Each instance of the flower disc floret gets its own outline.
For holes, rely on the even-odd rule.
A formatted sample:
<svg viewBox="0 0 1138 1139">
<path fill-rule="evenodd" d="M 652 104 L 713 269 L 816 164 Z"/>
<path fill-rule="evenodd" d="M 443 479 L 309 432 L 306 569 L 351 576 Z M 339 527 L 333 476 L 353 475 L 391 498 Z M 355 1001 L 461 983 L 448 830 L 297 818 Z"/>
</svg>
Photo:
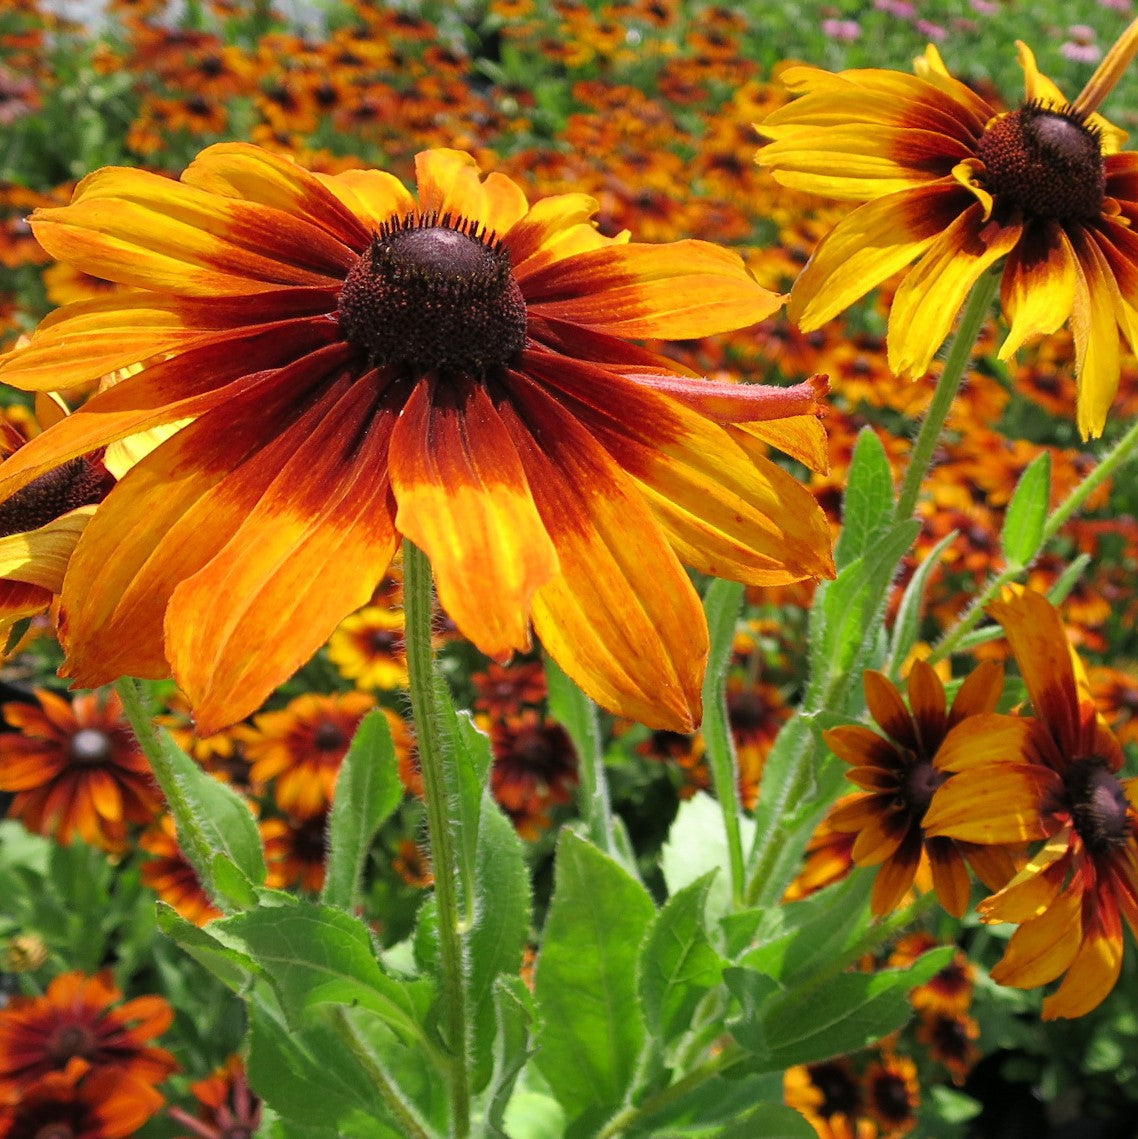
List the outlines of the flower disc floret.
<svg viewBox="0 0 1138 1139">
<path fill-rule="evenodd" d="M 995 200 L 996 210 L 1004 221 L 1018 210 L 1028 217 L 1053 218 L 1063 222 L 1090 221 L 1101 213 L 1105 196 L 1105 173 L 1100 134 L 1073 110 L 1046 109 L 1037 104 L 1030 104 L 994 120 L 977 143 L 977 155 L 985 164 L 984 186 Z"/>
<path fill-rule="evenodd" d="M 1073 823 L 1088 851 L 1093 854 L 1105 854 L 1124 845 L 1132 835 L 1128 802 L 1123 787 L 1104 759 L 1092 757 L 1074 761 L 1062 776 Z"/>
</svg>

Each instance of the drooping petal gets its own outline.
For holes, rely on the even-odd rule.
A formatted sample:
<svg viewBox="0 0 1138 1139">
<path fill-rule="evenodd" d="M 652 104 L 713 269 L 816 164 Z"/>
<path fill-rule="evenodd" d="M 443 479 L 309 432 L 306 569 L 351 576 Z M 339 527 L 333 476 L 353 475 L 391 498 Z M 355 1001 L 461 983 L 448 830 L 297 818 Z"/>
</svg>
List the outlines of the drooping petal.
<svg viewBox="0 0 1138 1139">
<path fill-rule="evenodd" d="M 271 374 L 182 430 L 129 472 L 104 500 L 75 551 L 63 592 L 70 674 L 85 687 L 94 687 L 122 675 L 161 677 L 169 674 L 163 635 L 164 614 L 175 585 L 204 566 L 229 539 L 301 442 L 312 432 L 326 408 L 314 391 L 344 360 L 344 352 L 336 346 Z"/>
<path fill-rule="evenodd" d="M 954 775 L 936 791 L 923 821 L 926 834 L 949 837 L 968 842 L 991 844 L 1021 843 L 1046 837 L 1050 829 L 1041 816 L 1040 804 L 1044 796 L 1054 791 L 1059 781 L 1054 772 L 1038 765 L 1009 763 L 979 767 L 961 775 Z"/>
<path fill-rule="evenodd" d="M 1042 219 L 1025 226 L 1020 242 L 1009 255 L 1002 280 L 1001 303 L 1010 325 L 1009 332 L 998 352 L 1000 359 L 1007 360 L 1031 337 L 1051 334 L 1065 323 L 1073 309 L 1078 270 L 1074 251 L 1063 227 L 1053 219 Z"/>
<path fill-rule="evenodd" d="M 877 918 L 895 910 L 914 883 L 924 852 L 919 829 L 914 828 L 905 837 L 903 842 L 892 856 L 883 863 L 877 873 L 871 897 L 871 911 Z"/>
<path fill-rule="evenodd" d="M 945 340 L 961 307 L 976 281 L 1015 246 L 1022 231 L 1022 225 L 981 221 L 982 206 L 975 202 L 939 235 L 898 288 L 890 311 L 888 341 L 889 367 L 899 376 L 918 376 L 927 373 L 933 357 Z"/>
<path fill-rule="evenodd" d="M 533 625 L 548 652 L 598 702 L 653 727 L 688 732 L 701 720 L 701 683 L 708 653 L 707 629 L 697 595 L 633 484 L 576 419 L 524 374 L 511 373 L 511 396 L 518 415 L 508 405 L 498 409 L 521 458 L 535 503 L 559 556 L 561 574 L 536 592 L 533 605 Z"/>
<path fill-rule="evenodd" d="M 1010 882 L 996 894 L 980 903 L 978 909 L 984 921 L 991 923 L 1000 922 L 1020 923 L 1030 921 L 1042 914 L 1052 903 L 1063 885 L 1069 869 L 1070 855 L 1071 827 L 1065 827 L 1054 835 L 1031 858 Z"/>
<path fill-rule="evenodd" d="M 971 881 L 964 861 L 952 840 L 932 838 L 926 841 L 925 848 L 930 861 L 934 886 L 938 899 L 945 910 L 959 919 L 967 911 L 971 894 Z"/>
<path fill-rule="evenodd" d="M 762 457 L 763 453 L 758 448 L 776 448 L 813 471 L 824 474 L 830 471 L 829 446 L 825 428 L 819 418 L 812 414 L 765 422 L 759 421 L 726 426 L 727 433 L 747 454 Z"/>
<path fill-rule="evenodd" d="M 205 566 L 174 589 L 165 619 L 167 652 L 177 681 L 195 709 L 197 730 L 205 737 L 245 717 L 313 655 L 344 617 L 367 602 L 386 570 L 398 544 L 387 464 L 388 447 L 397 407 L 380 404 L 385 395 L 373 384 L 357 380 L 322 414 L 315 428 L 298 445 L 229 540 Z M 271 650 L 250 656 L 248 644 L 271 646 Z"/>
<path fill-rule="evenodd" d="M 1108 890 L 1095 891 L 1083 896 L 1083 940 L 1078 952 L 1058 990 L 1043 1001 L 1042 1018 L 1048 1020 L 1063 1017 L 1071 1018 L 1085 1015 L 1099 1005 L 1113 989 L 1120 975 L 1123 955 L 1123 933 L 1117 906 Z"/>
<path fill-rule="evenodd" d="M 527 303 L 537 315 L 574 322 L 621 337 L 680 339 L 700 337 L 748 327 L 773 314 L 784 299 L 759 285 L 736 252 L 703 241 L 685 240 L 657 246 L 644 244 L 612 245 L 563 259 L 520 280 Z"/>
<path fill-rule="evenodd" d="M 0 537 L 0 578 L 32 585 L 53 594 L 60 590 L 70 557 L 79 538 L 95 511 L 95 505 L 75 509 L 32 531 Z"/>
<path fill-rule="evenodd" d="M 1051 981 L 1069 968 L 1078 952 L 1082 938 L 1081 892 L 1070 890 L 1060 893 L 1040 916 L 1021 925 L 1009 942 L 1003 958 L 992 970 L 991 975 L 998 983 L 1021 988 L 1033 988 Z"/>
<path fill-rule="evenodd" d="M 1080 732 L 1080 714 L 1076 679 L 1071 650 L 1059 613 L 1046 597 L 1030 589 L 1009 589 L 988 606 L 988 611 L 1002 626 L 1029 693 L 1036 716 L 1055 739 L 1060 754 L 1073 758 L 1078 752 Z"/>
<path fill-rule="evenodd" d="M 950 177 L 921 188 L 886 196 L 863 204 L 834 228 L 818 246 L 792 288 L 788 315 L 805 332 L 817 329 L 921 255 L 952 222 L 975 200 Z"/>
<path fill-rule="evenodd" d="M 427 553 L 435 575 L 440 601 L 462 631 L 486 654 L 497 659 L 529 647 L 529 616 L 534 593 L 558 573 L 557 553 L 535 505 L 518 453 L 484 385 L 469 379 L 432 385 L 421 380 L 408 401 L 391 438 L 391 476 L 398 506 L 397 525 L 402 533 Z"/>
</svg>

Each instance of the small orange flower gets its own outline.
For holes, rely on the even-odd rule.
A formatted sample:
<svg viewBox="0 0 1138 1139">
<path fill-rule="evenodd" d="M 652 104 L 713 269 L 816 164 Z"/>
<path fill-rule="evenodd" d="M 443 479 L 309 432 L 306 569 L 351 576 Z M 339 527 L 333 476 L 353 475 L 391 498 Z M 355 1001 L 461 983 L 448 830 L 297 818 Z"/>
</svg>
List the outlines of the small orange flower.
<svg viewBox="0 0 1138 1139">
<path fill-rule="evenodd" d="M 173 907 L 183 918 L 200 926 L 220 916 L 222 912 L 212 902 L 202 885 L 196 870 L 185 856 L 178 842 L 174 821 L 170 815 L 164 815 L 139 838 L 139 847 L 151 856 L 141 864 L 140 873 L 142 882 L 156 892 L 161 900 Z"/>
<path fill-rule="evenodd" d="M 280 889 L 297 887 L 311 893 L 317 893 L 323 887 L 326 869 L 328 809 L 303 818 L 276 818 L 265 820 L 260 824 L 267 868 L 266 885 Z"/>
<path fill-rule="evenodd" d="M 974 989 L 975 968 L 965 954 L 958 949 L 950 962 L 926 982 L 913 989 L 908 996 L 913 1008 L 921 1012 L 952 1014 L 965 1012 L 971 1003 Z M 901 938 L 890 955 L 889 966 L 893 968 L 906 968 L 924 954 L 942 943 L 928 933 L 919 932 Z"/>
<path fill-rule="evenodd" d="M 836 830 L 828 818 L 820 823 L 806 847 L 803 867 L 787 888 L 783 901 L 788 902 L 802 899 L 846 877 L 855 865 L 852 852 L 856 837 L 854 833 Z"/>
<path fill-rule="evenodd" d="M 404 882 L 413 887 L 424 888 L 431 886 L 434 880 L 428 854 L 423 847 L 412 839 L 400 839 L 397 846 L 397 852 L 391 864 Z"/>
<path fill-rule="evenodd" d="M 905 1135 L 916 1126 L 916 1112 L 920 1103 L 920 1091 L 915 1064 L 910 1059 L 887 1053 L 868 1068 L 864 1078 L 866 1110 L 869 1116 L 876 1121 L 887 1137 Z"/>
<path fill-rule="evenodd" d="M 343 677 L 354 682 L 357 688 L 366 691 L 390 691 L 407 688 L 408 681 L 404 641 L 404 619 L 402 611 L 375 606 L 368 606 L 346 618 L 331 636 L 328 646 L 328 657 Z"/>
<path fill-rule="evenodd" d="M 934 792 L 948 777 L 949 764 L 961 753 L 973 758 L 1002 754 L 1021 740 L 1025 728 L 1018 719 L 993 713 L 1003 688 L 1003 669 L 987 661 L 963 682 L 949 710 L 943 684 L 932 667 L 920 659 L 913 664 L 908 681 L 909 709 L 895 686 L 884 674 L 870 670 L 864 676 L 867 706 L 886 736 L 857 724 L 828 730 L 824 738 L 835 754 L 853 767 L 846 777 L 865 790 L 838 802 L 827 817 L 834 829 L 858 833 L 851 853 L 858 866 L 880 865 L 871 900 L 872 913 L 879 916 L 894 909 L 912 885 L 921 865 L 928 861 L 937 895 L 945 909 L 959 918 L 967 909 L 971 888 L 965 861 L 994 889 L 1004 884 L 1016 869 L 1008 853 L 1001 849 L 925 836 L 922 824 Z"/>
<path fill-rule="evenodd" d="M 485 671 L 474 673 L 471 678 L 477 694 L 474 701 L 474 707 L 494 718 L 504 718 L 517 714 L 526 705 L 541 705 L 546 697 L 546 678 L 543 666 L 538 661 L 523 661 L 504 666 L 491 662 Z"/>
<path fill-rule="evenodd" d="M 947 1068 L 955 1084 L 962 1085 L 981 1055 L 981 1051 L 975 1042 L 980 1038 L 980 1027 L 977 1021 L 964 1013 L 933 1012 L 922 1014 L 916 1035 L 917 1040 L 928 1048 L 930 1057 Z"/>
<path fill-rule="evenodd" d="M 65 1071 L 46 1074 L 26 1089 L 9 1109 L 0 1113 L 0 1139 L 124 1139 L 135 1134 L 155 1113 L 165 1101 L 160 1093 L 128 1072 L 111 1068 L 88 1071 L 80 1060 L 73 1060 Z"/>
<path fill-rule="evenodd" d="M 76 834 L 93 845 L 114 848 L 124 841 L 127 823 L 148 823 L 158 812 L 160 801 L 147 762 L 123 716 L 122 703 L 115 692 L 79 694 L 71 702 L 46 689 L 36 691 L 38 704 L 9 703 L 2 708 L 6 720 L 17 731 L 0 735 L 0 789 L 16 793 L 8 812 L 31 830 L 68 842 Z"/>
<path fill-rule="evenodd" d="M 168 1003 L 159 996 L 141 996 L 121 1004 L 123 995 L 106 972 L 91 976 L 73 971 L 54 978 L 43 997 L 15 997 L 0 1012 L 0 1098 L 26 1088 L 47 1073 L 61 1073 L 76 1059 L 91 1069 L 113 1068 L 146 1084 L 159 1084 L 178 1068 L 171 1053 L 147 1043 L 171 1026 L 174 1014 Z"/>
<path fill-rule="evenodd" d="M 988 610 L 1002 625 L 1027 687 L 1034 714 L 1023 746 L 969 761 L 962 755 L 949 768 L 958 771 L 935 798 L 926 822 L 932 832 L 973 842 L 1001 843 L 1016 835 L 1045 842 L 1012 880 L 979 907 L 984 921 L 1019 924 L 992 976 L 999 983 L 1034 989 L 1066 973 L 1061 986 L 1043 1002 L 1043 1019 L 1081 1016 L 1097 1006 L 1112 989 L 1120 974 L 1123 954 L 1123 918 L 1138 934 L 1138 779 L 1119 779 L 1124 752 L 1096 709 L 1083 668 L 1068 642 L 1061 618 L 1047 598 L 1026 588 L 1009 588 Z"/>
<path fill-rule="evenodd" d="M 576 751 L 565 729 L 531 709 L 507 720 L 495 722 L 490 728 L 494 759 L 491 775 L 491 789 L 496 799 L 511 816 L 520 830 L 527 829 L 524 821 L 545 817 L 551 805 L 569 803 L 578 780 Z"/>
<path fill-rule="evenodd" d="M 191 1130 L 193 1139 L 242 1139 L 255 1135 L 260 1127 L 262 1112 L 260 1100 L 249 1086 L 243 1061 L 237 1056 L 231 1056 L 225 1064 L 206 1078 L 192 1084 L 190 1090 L 199 1103 L 197 1119 L 179 1107 L 168 1108 L 168 1114 L 176 1122 Z M 178 1139 L 192 1139 L 189 1135 Z"/>
<path fill-rule="evenodd" d="M 307 693 L 295 698 L 283 710 L 264 713 L 255 718 L 253 729 L 242 733 L 246 754 L 252 765 L 250 777 L 254 785 L 262 786 L 275 779 L 274 795 L 277 805 L 284 811 L 306 818 L 320 814 L 331 804 L 340 767 L 361 720 L 375 705 L 373 697 L 360 692 L 326 695 Z M 399 720 L 392 712 L 388 719 Z"/>
<path fill-rule="evenodd" d="M 848 1060 L 843 1057 L 810 1065 L 790 1067 L 784 1074 L 784 1102 L 800 1112 L 814 1128 L 820 1139 L 873 1139 L 877 1129 L 864 1115 L 864 1095 L 861 1083 Z"/>
</svg>

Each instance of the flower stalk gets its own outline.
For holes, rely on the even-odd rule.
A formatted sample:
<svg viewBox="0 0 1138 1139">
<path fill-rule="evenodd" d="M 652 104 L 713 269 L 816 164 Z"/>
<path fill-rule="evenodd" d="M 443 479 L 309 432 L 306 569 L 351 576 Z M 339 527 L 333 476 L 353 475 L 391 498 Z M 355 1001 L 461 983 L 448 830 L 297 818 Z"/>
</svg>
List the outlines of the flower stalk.
<svg viewBox="0 0 1138 1139">
<path fill-rule="evenodd" d="M 411 701 L 427 812 L 429 842 L 438 915 L 439 960 L 442 979 L 443 1022 L 449 1054 L 449 1081 L 454 1136 L 459 1139 L 468 1135 L 470 1123 L 468 986 L 466 954 L 462 936 L 463 922 L 459 904 L 458 864 L 448 805 L 445 749 L 440 725 L 442 712 L 436 697 L 436 680 L 431 635 L 433 605 L 432 577 L 427 555 L 409 541 L 404 542 L 404 596 L 407 661 Z"/>
</svg>

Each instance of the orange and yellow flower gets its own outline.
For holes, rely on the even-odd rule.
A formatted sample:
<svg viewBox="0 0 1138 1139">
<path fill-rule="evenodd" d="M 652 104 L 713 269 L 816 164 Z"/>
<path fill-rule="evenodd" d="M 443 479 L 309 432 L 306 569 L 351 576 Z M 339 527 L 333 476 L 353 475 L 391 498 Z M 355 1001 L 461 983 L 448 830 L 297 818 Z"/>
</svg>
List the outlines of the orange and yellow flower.
<svg viewBox="0 0 1138 1139">
<path fill-rule="evenodd" d="M 55 693 L 40 688 L 36 704 L 10 703 L 3 705 L 4 718 L 16 731 L 0 734 L 0 789 L 16 793 L 8 810 L 29 829 L 67 842 L 77 834 L 91 844 L 117 849 L 124 842 L 127 823 L 147 823 L 156 816 L 161 803 L 148 764 L 124 716 L 117 692 L 77 694 L 72 703 Z"/>
<path fill-rule="evenodd" d="M 998 352 L 1006 360 L 1029 338 L 1052 333 L 1069 321 L 1074 335 L 1079 382 L 1078 425 L 1084 437 L 1100 435 L 1120 378 L 1120 340 L 1138 348 L 1138 155 L 1120 150 L 1127 136 L 1095 112 L 1138 45 L 1137 22 L 1107 57 L 1083 92 L 1071 103 L 1039 69 L 1028 46 L 1017 44 L 1026 79 L 1025 103 L 1013 110 L 1000 109 L 951 76 L 933 45 L 917 60 L 915 77 L 874 68 L 832 73 L 801 65 L 784 71 L 783 80 L 800 97 L 769 115 L 756 129 L 770 141 L 756 159 L 786 186 L 862 203 L 822 241 L 793 288 L 789 315 L 805 330 L 815 329 L 919 258 L 897 289 L 889 316 L 889 365 L 899 376 L 925 374 L 971 287 L 985 271 L 1003 260 L 1001 302 L 1010 329 Z"/>
<path fill-rule="evenodd" d="M 186 857 L 179 844 L 174 821 L 171 815 L 164 815 L 140 837 L 138 845 L 149 857 L 141 863 L 140 874 L 142 882 L 156 892 L 160 899 L 175 909 L 183 918 L 200 926 L 222 915 L 222 911 L 215 906 L 202 885 L 196 869 Z"/>
<path fill-rule="evenodd" d="M 963 682 L 949 709 L 943 684 L 931 666 L 920 660 L 914 662 L 908 678 L 909 705 L 886 675 L 872 670 L 864 674 L 867 707 L 886 736 L 858 724 L 835 728 L 823 734 L 830 749 L 853 768 L 846 776 L 864 790 L 839 801 L 827 817 L 834 830 L 858 832 L 851 854 L 858 866 L 879 866 L 870 905 L 875 916 L 890 912 L 901 902 L 923 865 L 929 864 L 937 897 L 946 910 L 959 917 L 967 910 L 971 889 L 966 861 L 992 890 L 1001 887 L 1016 870 L 1006 850 L 927 835 L 922 822 L 935 792 L 947 778 L 951 763 L 961 754 L 971 757 L 1002 755 L 1021 740 L 1026 727 L 1019 720 L 993 712 L 1003 689 L 1003 668 L 990 662 L 983 663 Z"/>
<path fill-rule="evenodd" d="M 142 996 L 122 1003 L 123 995 L 106 972 L 91 976 L 74 971 L 54 978 L 42 997 L 15 997 L 0 1012 L 0 1099 L 23 1090 L 46 1074 L 63 1072 L 76 1059 L 88 1069 L 114 1068 L 147 1084 L 159 1084 L 178 1068 L 172 1054 L 148 1042 L 171 1026 L 174 1010 L 161 996 Z"/>
<path fill-rule="evenodd" d="M 1112 989 L 1120 974 L 1123 954 L 1123 920 L 1138 933 L 1138 779 L 1120 779 L 1123 751 L 1095 707 L 1084 670 L 1069 645 L 1059 613 L 1045 597 L 1026 588 L 1009 588 L 988 610 L 1002 625 L 1030 695 L 1033 713 L 1023 745 L 999 755 L 958 756 L 947 766 L 957 772 L 935 798 L 925 822 L 931 833 L 985 844 L 1013 841 L 1012 836 L 1045 841 L 1020 872 L 979 907 L 984 921 L 1018 923 L 1003 958 L 991 972 L 996 982 L 1032 989 L 1066 974 L 1059 988 L 1042 1002 L 1044 1019 L 1080 1016 L 1096 1007 Z"/>
<path fill-rule="evenodd" d="M 193 1083 L 189 1089 L 200 1104 L 196 1118 L 178 1106 L 169 1108 L 168 1113 L 172 1120 L 192 1130 L 192 1139 L 236 1139 L 256 1134 L 261 1124 L 262 1112 L 261 1101 L 249 1086 L 244 1064 L 239 1056 L 231 1056 L 224 1065 L 204 1079 Z M 189 1135 L 179 1139 L 191 1139 Z"/>
<path fill-rule="evenodd" d="M 815 467 L 826 465 L 815 382 L 785 389 L 703 380 L 628 339 L 688 339 L 747 327 L 776 311 L 781 299 L 759 287 L 736 254 L 697 240 L 656 247 L 603 236 L 590 221 L 597 203 L 576 192 L 529 203 L 517 184 L 497 172 L 482 180 L 470 155 L 443 149 L 417 156 L 418 197 L 377 169 L 321 176 L 250 144 L 210 146 L 176 181 L 143 171 L 111 167 L 86 178 L 69 206 L 37 211 L 31 226 L 52 257 L 127 288 L 115 296 L 68 306 L 47 319 L 24 349 L 0 361 L 2 381 L 30 390 L 79 384 L 140 362 L 143 367 L 23 448 L 0 469 L 0 492 L 7 494 L 72 457 L 157 424 L 193 419 L 116 485 L 77 547 L 65 581 L 67 674 L 88 687 L 121 675 L 177 677 L 206 735 L 246 716 L 315 652 L 345 616 L 366 604 L 404 536 L 429 554 L 442 604 L 468 639 L 495 660 L 530 647 L 530 623 L 548 651 L 599 703 L 654 726 L 688 731 L 698 719 L 708 636 L 698 597 L 682 565 L 760 585 L 832 575 L 829 528 L 809 493 L 765 454 L 768 443 Z"/>
<path fill-rule="evenodd" d="M 401 610 L 374 606 L 367 606 L 345 619 L 331 636 L 328 646 L 328 658 L 345 678 L 353 681 L 357 688 L 366 691 L 390 691 L 407 688 L 408 682 L 406 660 L 404 648 L 404 618 Z"/>
</svg>

